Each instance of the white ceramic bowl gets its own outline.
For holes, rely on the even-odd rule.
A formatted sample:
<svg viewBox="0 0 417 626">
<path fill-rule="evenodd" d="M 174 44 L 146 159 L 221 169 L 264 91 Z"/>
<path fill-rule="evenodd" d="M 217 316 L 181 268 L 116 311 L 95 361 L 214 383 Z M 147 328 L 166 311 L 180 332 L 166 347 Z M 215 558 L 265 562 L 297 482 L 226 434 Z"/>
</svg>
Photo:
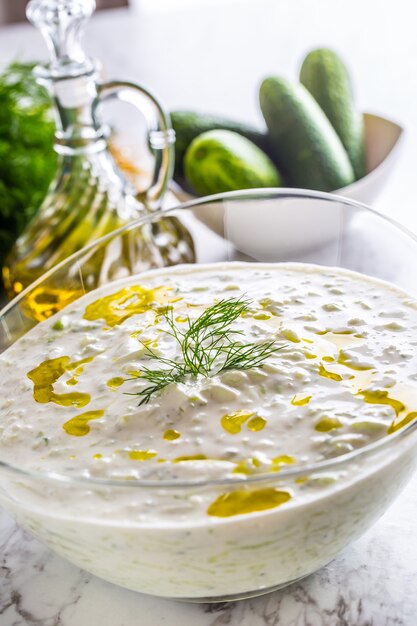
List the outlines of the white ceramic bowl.
<svg viewBox="0 0 417 626">
<path fill-rule="evenodd" d="M 366 156 L 366 175 L 357 181 L 334 192 L 344 197 L 371 205 L 384 186 L 398 158 L 404 130 L 401 126 L 390 120 L 368 113 L 364 113 L 365 152 Z M 334 236 L 334 228 L 339 226 L 332 219 L 328 222 L 320 216 L 308 210 L 303 217 L 302 224 L 304 229 L 309 231 L 309 245 L 326 242 L 330 236 Z M 233 228 L 233 241 L 240 245 L 240 233 L 245 239 L 249 229 L 256 228 L 256 224 L 261 216 L 257 212 L 250 215 L 250 208 L 246 202 L 244 213 L 237 213 L 238 207 L 234 203 L 233 214 L 227 212 L 227 229 Z M 197 208 L 193 211 L 195 216 L 221 237 L 225 235 L 224 205 L 217 207 L 212 205 L 210 213 L 206 211 L 201 211 Z M 174 183 L 172 189 L 177 199 L 182 202 L 194 198 Z M 285 223 L 286 239 L 281 243 L 288 250 L 293 248 L 294 242 L 293 238 L 288 239 L 289 224 Z M 278 230 L 282 229 L 281 212 L 271 224 L 271 228 Z M 300 227 L 300 211 L 298 210 L 297 219 L 293 226 L 295 230 Z M 299 236 L 296 245 L 300 244 Z M 290 214 L 286 213 L 286 221 Z M 311 237 L 311 232 L 316 234 Z M 316 228 L 319 222 L 320 228 Z M 277 241 L 275 236 L 275 246 Z"/>
<path fill-rule="evenodd" d="M 339 195 L 371 205 L 382 189 L 398 158 L 401 145 L 401 141 L 404 131 L 402 127 L 392 121 L 369 113 L 364 113 L 365 150 L 366 158 L 366 176 L 350 185 L 336 191 Z"/>
<path fill-rule="evenodd" d="M 340 214 L 325 203 L 320 207 L 318 202 L 312 204 L 308 196 L 306 198 L 288 199 L 288 211 L 274 211 L 274 201 L 265 201 L 261 204 L 256 200 L 252 203 L 247 201 L 240 204 L 235 201 L 227 208 L 226 203 L 217 204 L 213 202 L 208 212 L 200 207 L 193 208 L 194 216 L 217 234 L 228 239 L 241 250 L 243 254 L 253 258 L 276 258 L 278 245 L 281 255 L 288 257 L 301 250 L 313 250 L 318 247 L 327 245 L 329 241 L 336 239 L 338 233 L 343 226 Z M 394 166 L 399 154 L 403 129 L 396 123 L 369 113 L 364 113 L 365 131 L 365 146 L 367 174 L 359 180 L 334 192 L 338 195 L 370 205 L 381 190 Z M 184 201 L 193 197 L 176 188 L 175 195 L 179 200 Z M 290 209 L 296 203 L 296 211 Z M 286 202 L 281 199 L 281 206 Z M 304 235 L 300 236 L 300 229 Z"/>
</svg>

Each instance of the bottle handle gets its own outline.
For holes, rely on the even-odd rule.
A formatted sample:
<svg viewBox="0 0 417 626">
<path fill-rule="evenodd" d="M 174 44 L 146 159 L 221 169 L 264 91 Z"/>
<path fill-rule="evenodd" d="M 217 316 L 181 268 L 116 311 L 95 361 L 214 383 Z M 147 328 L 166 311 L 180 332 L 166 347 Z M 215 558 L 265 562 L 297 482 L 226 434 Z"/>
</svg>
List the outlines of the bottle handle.
<svg viewBox="0 0 417 626">
<path fill-rule="evenodd" d="M 154 157 L 154 166 L 152 180 L 147 189 L 136 195 L 137 200 L 144 203 L 146 207 L 152 211 L 160 209 L 173 175 L 175 154 L 174 150 L 175 138 L 175 133 L 171 126 L 170 117 L 164 111 L 155 97 L 144 88 L 132 82 L 126 81 L 111 81 L 98 85 L 98 103 L 114 99 L 132 104 L 144 115 L 147 123 L 149 147 Z"/>
</svg>

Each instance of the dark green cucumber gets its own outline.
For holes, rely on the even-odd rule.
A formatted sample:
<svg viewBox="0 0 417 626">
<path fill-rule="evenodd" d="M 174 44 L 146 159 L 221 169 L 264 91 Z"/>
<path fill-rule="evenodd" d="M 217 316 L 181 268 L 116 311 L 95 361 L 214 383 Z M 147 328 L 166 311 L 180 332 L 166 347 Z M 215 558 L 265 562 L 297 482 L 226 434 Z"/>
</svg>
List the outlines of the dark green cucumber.
<svg viewBox="0 0 417 626">
<path fill-rule="evenodd" d="M 260 105 L 274 146 L 277 161 L 291 186 L 328 191 L 336 190 L 352 183 L 355 178 L 352 166 L 343 145 L 329 121 L 310 93 L 301 85 L 294 85 L 279 77 L 269 77 L 263 81 L 260 90 Z"/>
<path fill-rule="evenodd" d="M 194 192 L 200 195 L 207 195 L 229 191 L 262 187 L 276 187 L 281 185 L 281 179 L 274 165 L 267 155 L 251 141 L 235 132 L 224 130 L 213 130 L 202 134 L 193 140 L 186 153 L 184 163 L 186 180 Z"/>
<path fill-rule="evenodd" d="M 220 116 L 212 115 L 190 111 L 174 111 L 170 114 L 173 128 L 176 134 L 175 155 L 175 174 L 177 178 L 183 175 L 183 162 L 186 151 L 191 143 L 196 137 L 205 132 L 218 129 L 236 132 L 245 137 L 254 143 L 265 152 L 268 153 L 268 137 L 266 132 L 261 132 L 255 127 L 248 124 L 240 123 Z"/>
<path fill-rule="evenodd" d="M 334 51 L 324 48 L 311 51 L 305 58 L 300 71 L 300 80 L 316 100 L 328 118 L 342 142 L 352 163 L 356 178 L 360 178 L 365 175 L 365 161 L 363 116 L 356 110 L 350 76 L 344 63 Z"/>
</svg>

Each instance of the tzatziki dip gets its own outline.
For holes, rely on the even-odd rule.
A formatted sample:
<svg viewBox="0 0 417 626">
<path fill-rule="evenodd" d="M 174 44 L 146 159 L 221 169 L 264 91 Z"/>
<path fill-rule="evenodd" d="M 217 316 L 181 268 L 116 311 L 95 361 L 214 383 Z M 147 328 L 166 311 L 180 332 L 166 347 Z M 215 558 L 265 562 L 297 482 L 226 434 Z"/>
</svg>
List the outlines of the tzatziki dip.
<svg viewBox="0 0 417 626">
<path fill-rule="evenodd" d="M 377 517 L 388 497 L 403 483 L 411 462 L 411 448 L 377 450 L 417 417 L 417 304 L 409 295 L 390 284 L 345 270 L 304 264 L 231 263 L 178 267 L 152 271 L 108 285 L 85 295 L 26 334 L 0 356 L 3 391 L 0 403 L 0 461 L 24 472 L 6 484 L 2 500 L 26 527 L 74 562 L 104 578 L 147 593 L 184 598 L 236 597 L 279 586 L 306 575 L 327 561 Z M 365 446 L 370 454 L 355 456 Z"/>
</svg>

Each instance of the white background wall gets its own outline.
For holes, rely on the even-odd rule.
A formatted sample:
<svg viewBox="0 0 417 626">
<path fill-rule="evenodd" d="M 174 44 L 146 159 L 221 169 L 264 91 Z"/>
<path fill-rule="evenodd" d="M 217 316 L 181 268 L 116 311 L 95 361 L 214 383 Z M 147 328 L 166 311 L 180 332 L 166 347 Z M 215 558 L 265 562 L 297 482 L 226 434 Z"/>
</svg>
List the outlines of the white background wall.
<svg viewBox="0 0 417 626">
<path fill-rule="evenodd" d="M 417 176 L 417 7 L 412 0 L 269 0 L 133 0 L 132 8 L 98 13 L 89 28 L 88 50 L 104 61 L 106 74 L 136 80 L 149 86 L 160 95 L 168 108 L 193 108 L 231 115 L 239 119 L 262 123 L 257 102 L 257 89 L 263 76 L 276 73 L 295 79 L 302 57 L 310 48 L 321 45 L 331 46 L 341 53 L 352 71 L 359 108 L 394 119 L 406 127 L 407 133 L 401 160 L 376 206 L 417 231 L 417 207 L 415 183 Z M 45 48 L 38 34 L 29 27 L 19 26 L 0 30 L 0 58 L 4 63 L 17 56 L 28 58 L 45 57 Z"/>
</svg>

